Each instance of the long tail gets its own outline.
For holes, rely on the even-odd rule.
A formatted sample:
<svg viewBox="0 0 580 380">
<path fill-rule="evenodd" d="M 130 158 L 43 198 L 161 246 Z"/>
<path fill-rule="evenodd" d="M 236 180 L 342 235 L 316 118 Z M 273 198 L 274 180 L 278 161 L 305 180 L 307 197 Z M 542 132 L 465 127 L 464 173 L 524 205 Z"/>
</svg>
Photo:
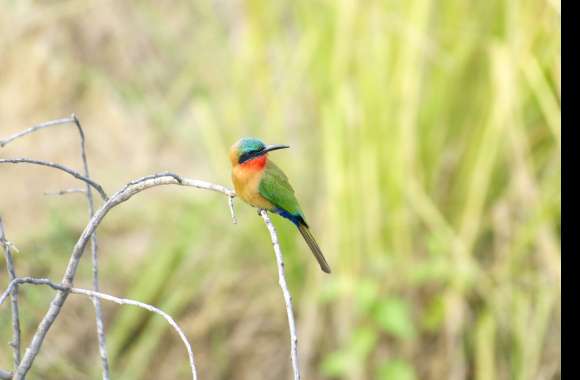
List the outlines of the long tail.
<svg viewBox="0 0 580 380">
<path fill-rule="evenodd" d="M 296 225 L 318 262 L 322 271 L 328 273 L 332 273 L 329 265 L 325 259 L 317 243 L 314 238 L 310 232 L 308 227 L 304 224 L 300 223 Z"/>
</svg>

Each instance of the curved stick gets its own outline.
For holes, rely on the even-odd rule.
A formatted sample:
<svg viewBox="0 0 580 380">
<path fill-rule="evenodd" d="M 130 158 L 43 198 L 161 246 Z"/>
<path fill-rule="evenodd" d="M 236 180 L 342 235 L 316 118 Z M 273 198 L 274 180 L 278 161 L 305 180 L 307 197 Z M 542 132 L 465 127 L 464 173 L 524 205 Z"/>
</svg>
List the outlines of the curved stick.
<svg viewBox="0 0 580 380">
<path fill-rule="evenodd" d="M 70 117 L 54 120 L 37 125 L 15 134 L 3 140 L 0 140 L 0 148 L 15 140 L 46 128 L 70 124 L 75 125 L 80 137 L 80 146 L 81 160 L 83 164 L 84 176 L 90 180 L 85 144 L 85 135 L 79 120 L 74 113 Z M 103 380 L 109 380 L 110 378 L 108 358 L 102 313 L 100 302 L 98 298 L 94 298 L 93 302 L 95 309 L 97 334 L 100 354 L 103 370 Z M 98 268 L 98 247 L 96 233 L 91 238 L 92 265 L 93 283 L 93 289 L 99 291 Z M 94 201 L 90 185 L 87 182 L 85 194 L 87 200 L 89 212 L 89 220 L 94 215 Z M 63 194 L 67 193 L 65 190 L 58 193 Z"/>
<path fill-rule="evenodd" d="M 71 169 L 60 164 L 55 163 L 46 161 L 30 159 L 26 158 L 14 158 L 12 159 L 0 159 L 0 164 L 5 163 L 20 164 L 24 163 L 50 167 L 63 171 L 80 180 L 86 183 L 92 187 L 100 194 L 101 198 L 105 201 L 108 199 L 107 195 L 101 186 L 97 183 L 83 175 Z"/>
<path fill-rule="evenodd" d="M 99 298 L 95 297 L 92 299 L 95 310 L 96 324 L 99 350 L 103 371 L 103 380 L 110 380 L 110 374 L 108 357 L 108 353 L 106 347 L 106 341 L 101 304 Z M 94 232 L 91 237 L 92 280 L 93 290 L 98 292 L 100 288 L 99 284 L 98 247 L 96 232 Z M 85 135 L 79 120 L 74 113 L 71 117 L 77 129 L 80 139 L 80 144 L 81 160 L 83 164 L 84 175 L 90 179 L 88 163 L 86 154 L 85 139 Z M 89 219 L 94 216 L 94 203 L 93 194 L 90 186 L 86 183 L 86 189 L 85 193 L 87 201 L 89 214 Z"/>
<path fill-rule="evenodd" d="M 279 284 L 282 290 L 285 302 L 290 334 L 291 348 L 291 356 L 294 378 L 294 380 L 300 380 L 300 372 L 298 354 L 298 341 L 296 331 L 296 327 L 292 303 L 292 297 L 289 291 L 285 276 L 285 267 L 281 250 L 276 230 L 270 219 L 267 211 L 262 209 L 260 213 L 270 233 L 271 239 L 275 254 L 278 267 Z"/>
<path fill-rule="evenodd" d="M 79 288 L 68 288 L 54 283 L 47 279 L 42 279 L 28 277 L 18 278 L 11 281 L 6 291 L 0 297 L 0 306 L 11 292 L 20 284 L 46 285 L 58 291 L 88 296 L 92 299 L 96 298 L 113 302 L 123 305 L 131 305 L 136 306 L 160 315 L 173 327 L 186 347 L 193 380 L 197 380 L 197 373 L 193 354 L 191 346 L 185 334 L 173 318 L 162 310 L 153 306 L 139 301 L 123 298 L 116 297 L 105 293 Z"/>
<path fill-rule="evenodd" d="M 13 350 L 14 369 L 18 366 L 20 362 L 21 337 L 19 312 L 18 295 L 18 290 L 16 287 L 11 293 L 12 323 L 13 337 L 10 345 Z M 6 239 L 1 216 L 0 219 L 0 244 L 3 248 L 6 262 L 6 265 L 10 281 L 16 280 L 16 275 L 14 265 L 11 249 L 11 245 Z"/>
<path fill-rule="evenodd" d="M 94 215 L 85 228 L 74 247 L 67 267 L 61 282 L 64 287 L 71 287 L 82 255 L 90 238 L 103 219 L 111 209 L 128 200 L 136 194 L 149 188 L 164 185 L 181 185 L 219 192 L 229 196 L 235 196 L 234 192 L 226 187 L 202 181 L 182 178 L 173 174 L 164 173 L 159 175 L 148 176 L 131 182 L 108 199 Z M 58 290 L 47 312 L 40 323 L 34 336 L 23 357 L 21 362 L 14 375 L 14 380 L 23 380 L 28 372 L 42 345 L 48 331 L 59 314 L 69 292 Z"/>
<path fill-rule="evenodd" d="M 233 202 L 236 193 L 226 187 L 196 180 L 184 179 L 172 173 L 162 173 L 149 176 L 130 182 L 110 199 L 99 184 L 90 179 L 85 147 L 85 137 L 79 119 L 74 114 L 69 117 L 55 120 L 34 126 L 0 141 L 0 148 L 17 139 L 44 128 L 72 123 L 77 127 L 80 136 L 81 156 L 84 172 L 84 176 L 61 164 L 25 158 L 9 159 L 0 159 L 0 163 L 27 163 L 50 167 L 63 171 L 86 183 L 86 191 L 75 189 L 56 193 L 63 194 L 71 192 L 84 192 L 88 201 L 90 220 L 83 233 L 75 245 L 61 284 L 57 285 L 46 279 L 17 278 L 13 275 L 9 288 L 0 298 L 0 305 L 11 292 L 15 293 L 18 283 L 30 283 L 40 285 L 47 285 L 58 291 L 49 309 L 39 325 L 32 341 L 14 375 L 14 379 L 24 379 L 40 349 L 46 334 L 57 317 L 69 293 L 88 295 L 95 305 L 97 319 L 97 330 L 99 341 L 99 348 L 103 365 L 103 380 L 109 380 L 108 365 L 99 299 L 103 299 L 122 304 L 128 304 L 144 308 L 161 315 L 174 327 L 187 348 L 193 379 L 197 379 L 192 351 L 185 335 L 169 315 L 150 305 L 105 294 L 98 291 L 98 279 L 96 229 L 108 211 L 137 193 L 151 187 L 169 184 L 176 184 L 221 192 L 227 196 L 233 224 L 237 223 Z M 286 282 L 283 258 L 276 231 L 266 211 L 261 209 L 260 213 L 270 233 L 278 266 L 279 284 L 282 289 L 287 311 L 291 342 L 291 356 L 294 376 L 294 380 L 300 380 L 296 328 L 292 304 L 292 298 Z M 93 290 L 71 288 L 80 259 L 90 238 L 93 262 Z M 105 203 L 95 214 L 91 188 L 97 190 Z M 0 370 L 0 379 L 13 374 Z"/>
<path fill-rule="evenodd" d="M 69 117 L 53 120 L 40 124 L 34 126 L 10 136 L 6 139 L 0 140 L 0 147 L 3 147 L 9 143 L 19 138 L 23 137 L 32 133 L 39 130 L 50 127 L 62 125 L 75 122 L 76 115 L 71 117 Z"/>
</svg>

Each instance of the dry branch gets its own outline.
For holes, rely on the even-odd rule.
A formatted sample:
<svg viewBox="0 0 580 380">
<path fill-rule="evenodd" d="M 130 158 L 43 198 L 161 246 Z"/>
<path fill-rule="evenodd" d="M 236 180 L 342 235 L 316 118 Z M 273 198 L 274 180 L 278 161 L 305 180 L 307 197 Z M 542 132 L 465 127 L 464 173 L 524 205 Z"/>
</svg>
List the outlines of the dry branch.
<svg viewBox="0 0 580 380">
<path fill-rule="evenodd" d="M 92 299 L 95 310 L 96 325 L 99 349 L 103 371 L 103 380 L 110 380 L 110 374 L 103 319 L 102 314 L 102 310 L 99 298 L 93 297 Z M 96 232 L 92 233 L 91 240 L 92 279 L 93 290 L 98 292 L 100 289 L 99 283 L 98 258 L 98 245 Z M 80 147 L 81 159 L 83 166 L 84 175 L 90 179 L 88 163 L 86 154 L 85 137 L 83 129 L 77 116 L 73 114 L 71 117 L 73 120 L 79 134 L 80 140 Z M 89 219 L 94 216 L 94 201 L 92 191 L 90 185 L 85 183 L 86 187 L 85 194 L 87 200 L 89 215 Z"/>
<path fill-rule="evenodd" d="M 27 277 L 13 279 L 6 290 L 0 297 L 0 306 L 11 292 L 21 284 L 46 285 L 58 291 L 63 292 L 88 296 L 92 299 L 96 298 L 113 302 L 123 305 L 133 305 L 155 313 L 161 315 L 175 330 L 186 347 L 193 380 L 197 380 L 197 373 L 193 354 L 190 343 L 182 330 L 171 316 L 160 309 L 148 304 L 142 302 L 124 298 L 121 298 L 100 292 L 79 288 L 70 288 L 56 284 L 47 279 L 43 279 Z"/>
<path fill-rule="evenodd" d="M 234 207 L 233 200 L 235 196 L 236 195 L 232 195 L 228 196 L 228 203 L 230 210 L 231 215 L 233 224 L 237 224 L 237 220 Z"/>
<path fill-rule="evenodd" d="M 20 345 L 21 337 L 19 313 L 18 294 L 18 290 L 16 287 L 11 293 L 12 324 L 13 336 L 12 342 L 10 344 L 13 351 L 14 369 L 20 364 Z M 11 244 L 7 241 L 3 225 L 2 219 L 0 216 L 0 244 L 3 248 L 5 257 L 6 265 L 10 281 L 16 280 L 16 276 L 11 249 Z"/>
<path fill-rule="evenodd" d="M 86 183 L 95 189 L 100 195 L 102 199 L 106 201 L 108 199 L 107 195 L 103 189 L 99 184 L 79 173 L 63 165 L 51 162 L 39 160 L 24 158 L 14 158 L 10 159 L 0 159 L 0 164 L 4 163 L 21 164 L 31 164 L 43 166 L 50 167 L 63 171 L 80 180 Z"/>
<path fill-rule="evenodd" d="M 289 291 L 285 276 L 285 266 L 276 230 L 270 219 L 267 210 L 260 210 L 260 214 L 269 230 L 275 254 L 278 267 L 279 286 L 281 287 L 286 307 L 291 343 L 291 358 L 294 376 L 294 380 L 300 380 L 300 373 L 298 353 L 298 342 L 291 295 Z"/>
<path fill-rule="evenodd" d="M 137 306 L 161 315 L 174 327 L 187 348 L 193 379 L 197 378 L 191 347 L 186 337 L 172 317 L 153 306 L 132 300 L 120 298 L 99 292 L 96 229 L 111 209 L 126 201 L 136 194 L 152 187 L 171 184 L 192 187 L 219 192 L 226 195 L 233 223 L 237 223 L 233 202 L 236 193 L 226 187 L 202 181 L 183 178 L 173 173 L 159 173 L 131 181 L 109 199 L 101 186 L 90 178 L 86 155 L 84 133 L 77 117 L 73 116 L 37 125 L 0 141 L 0 148 L 19 138 L 48 127 L 73 123 L 77 128 L 80 136 L 81 156 L 84 174 L 79 173 L 65 166 L 50 162 L 25 158 L 7 159 L 0 159 L 0 163 L 20 164 L 25 163 L 51 167 L 65 172 L 86 183 L 86 190 L 79 189 L 65 190 L 55 193 L 59 195 L 75 192 L 83 192 L 87 198 L 90 220 L 74 247 L 67 267 L 60 284 L 56 284 L 46 279 L 36 279 L 28 277 L 18 278 L 14 272 L 12 263 L 8 265 L 11 281 L 9 287 L 0 297 L 0 306 L 10 294 L 13 300 L 13 315 L 18 316 L 18 304 L 16 295 L 18 284 L 25 283 L 50 286 L 57 292 L 47 312 L 39 324 L 31 342 L 14 373 L 0 370 L 0 380 L 4 379 L 23 380 L 30 369 L 50 328 L 58 316 L 63 305 L 69 294 L 82 294 L 90 297 L 95 305 L 99 346 L 103 369 L 103 380 L 109 380 L 108 362 L 99 299 Z M 266 211 L 261 209 L 260 213 L 270 233 L 278 267 L 279 284 L 283 292 L 287 314 L 290 333 L 292 366 L 295 380 L 300 380 L 296 329 L 291 296 L 286 282 L 283 258 L 276 231 Z M 90 239 L 92 248 L 93 290 L 89 290 L 72 287 L 79 262 Z M 91 188 L 95 189 L 106 202 L 95 212 Z M 10 257 L 10 244 L 4 237 L 0 220 L 0 242 Z M 13 319 L 14 336 L 20 336 L 20 330 L 15 328 Z M 19 348 L 15 351 L 15 365 L 18 361 L 16 355 Z"/>
<path fill-rule="evenodd" d="M 64 189 L 57 191 L 49 192 L 51 191 L 46 191 L 42 194 L 49 196 L 59 196 L 76 193 L 86 194 L 86 189 L 70 188 L 68 189 Z"/>
<path fill-rule="evenodd" d="M 0 141 L 0 148 L 15 140 L 33 133 L 39 130 L 51 127 L 71 124 L 75 126 L 79 134 L 81 159 L 83 165 L 84 177 L 90 181 L 89 167 L 86 154 L 85 137 L 81 124 L 77 116 L 73 114 L 69 117 L 55 120 L 34 126 L 28 129 Z M 97 333 L 99 345 L 99 349 L 103 370 L 103 380 L 110 380 L 108 358 L 101 307 L 99 299 L 94 298 L 93 302 L 95 309 Z M 98 268 L 98 247 L 96 233 L 91 236 L 93 286 L 93 290 L 99 291 Z M 86 185 L 85 195 L 87 200 L 89 213 L 89 220 L 94 215 L 94 202 L 90 183 L 85 181 Z M 106 195 L 103 190 L 100 194 L 106 199 Z M 62 190 L 59 194 L 65 194 Z"/>
<path fill-rule="evenodd" d="M 19 132 L 4 139 L 0 141 L 0 147 L 3 147 L 9 143 L 17 139 L 25 136 L 30 134 L 34 132 L 45 128 L 52 127 L 60 125 L 65 125 L 69 123 L 74 123 L 74 114 L 73 116 L 54 120 L 50 121 L 40 124 L 38 124 L 23 131 Z"/>
<path fill-rule="evenodd" d="M 11 380 L 12 378 L 12 373 L 7 371 L 1 370 L 0 368 L 0 380 Z"/>
<path fill-rule="evenodd" d="M 90 238 L 103 219 L 111 209 L 126 201 L 136 194 L 150 188 L 163 185 L 180 185 L 220 192 L 228 196 L 234 196 L 235 192 L 222 186 L 202 181 L 182 178 L 174 174 L 168 173 L 163 173 L 142 178 L 131 182 L 108 199 L 94 215 L 91 219 L 74 247 L 66 270 L 62 279 L 61 284 L 66 287 L 72 286 L 77 268 L 85 248 Z M 14 376 L 14 380 L 20 380 L 24 379 L 40 349 L 48 331 L 57 317 L 69 293 L 59 289 L 47 312 L 40 323 L 30 345 L 26 350 L 21 362 Z"/>
</svg>

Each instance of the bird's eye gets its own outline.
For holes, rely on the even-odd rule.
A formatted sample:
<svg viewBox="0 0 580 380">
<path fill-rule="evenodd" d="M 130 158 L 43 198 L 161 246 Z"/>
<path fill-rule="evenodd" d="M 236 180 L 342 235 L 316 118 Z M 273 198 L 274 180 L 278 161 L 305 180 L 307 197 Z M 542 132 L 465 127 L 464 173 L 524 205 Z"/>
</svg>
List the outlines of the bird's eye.
<svg viewBox="0 0 580 380">
<path fill-rule="evenodd" d="M 239 158 L 239 163 L 242 163 L 246 161 L 254 158 L 260 156 L 260 155 L 266 148 L 265 146 L 261 146 L 246 152 L 242 154 Z"/>
</svg>

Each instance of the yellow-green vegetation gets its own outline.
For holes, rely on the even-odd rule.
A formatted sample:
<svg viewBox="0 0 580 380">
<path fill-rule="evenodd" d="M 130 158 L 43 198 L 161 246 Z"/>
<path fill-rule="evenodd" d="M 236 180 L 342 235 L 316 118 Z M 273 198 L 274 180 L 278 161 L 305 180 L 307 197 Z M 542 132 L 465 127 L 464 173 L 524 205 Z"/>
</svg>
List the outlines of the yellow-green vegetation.
<svg viewBox="0 0 580 380">
<path fill-rule="evenodd" d="M 45 120 L 77 112 L 86 129 L 92 175 L 111 192 L 133 177 L 170 170 L 186 176 L 230 185 L 227 147 L 241 136 L 254 135 L 269 143 L 286 143 L 293 148 L 270 155 L 290 176 L 313 231 L 333 269 L 333 275 L 322 274 L 293 226 L 276 216 L 298 319 L 299 344 L 304 379 L 395 380 L 426 379 L 551 379 L 560 377 L 561 67 L 560 1 L 556 0 L 427 1 L 273 0 L 128 2 L 118 1 L 0 1 L 0 6 L 0 137 Z M 157 305 L 175 317 L 191 339 L 202 379 L 287 379 L 291 371 L 285 313 L 268 232 L 254 210 L 237 201 L 239 225 L 232 225 L 224 197 L 192 190 L 165 188 L 144 193 L 114 211 L 100 229 L 102 290 Z M 43 197 L 42 191 L 75 186 L 73 181 L 45 169 L 0 167 L 0 209 L 9 237 L 22 251 L 16 257 L 17 273 L 60 279 L 73 244 L 86 221 L 86 206 L 81 196 Z M 184 348 L 164 320 L 140 310 L 106 304 L 105 308 L 108 345 L 114 379 L 187 379 L 188 366 Z M 88 300 L 72 297 L 47 340 L 30 378 L 57 379 L 96 379 L 100 377 L 93 308 Z M 39 134 L 0 151 L 1 156 L 29 156 L 79 165 L 75 133 L 64 128 Z M 23 335 L 27 343 L 51 296 L 50 289 L 22 289 Z M 10 368 L 10 312 L 7 304 L 0 309 L 0 368 Z M 90 262 L 84 258 L 77 285 L 90 286 Z"/>
</svg>

